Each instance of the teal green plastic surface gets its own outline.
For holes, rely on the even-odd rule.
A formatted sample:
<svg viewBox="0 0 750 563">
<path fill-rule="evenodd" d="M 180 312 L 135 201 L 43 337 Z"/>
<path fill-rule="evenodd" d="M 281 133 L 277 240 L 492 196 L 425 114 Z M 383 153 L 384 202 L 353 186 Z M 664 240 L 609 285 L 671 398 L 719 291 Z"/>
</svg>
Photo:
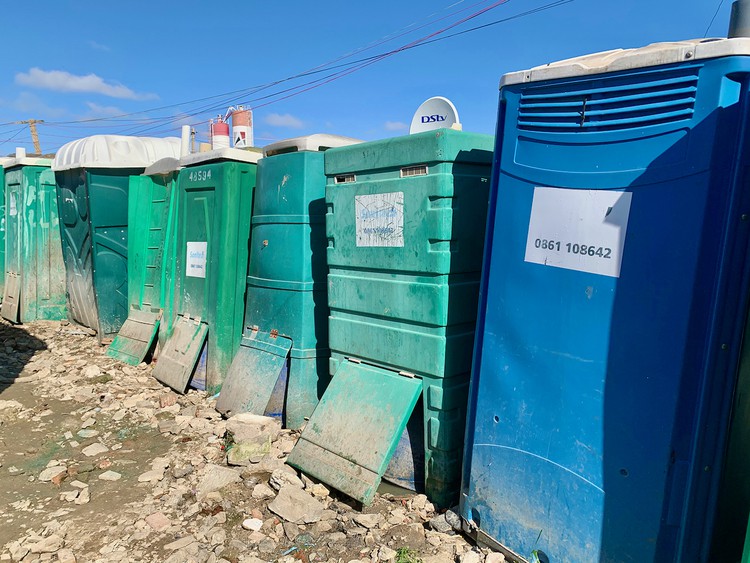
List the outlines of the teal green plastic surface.
<svg viewBox="0 0 750 563">
<path fill-rule="evenodd" d="M 247 303 L 245 311 L 245 335 L 249 336 L 253 329 L 268 336 L 274 333 L 291 340 L 289 372 L 284 413 L 286 427 L 299 428 L 312 413 L 328 382 L 328 309 L 326 299 L 326 261 L 324 152 L 301 151 L 266 157 L 258 163 L 258 185 L 256 189 L 251 232 L 251 246 L 247 282 Z M 267 401 L 283 366 L 276 358 L 277 354 L 255 346 L 256 338 L 245 338 L 251 348 L 236 358 L 231 377 L 250 377 L 268 381 L 252 384 L 269 392 L 262 397 Z M 221 398 L 216 408 L 238 411 L 233 398 L 238 396 L 233 393 L 228 397 Z M 255 405 L 253 412 L 263 415 L 266 405 Z"/>
<path fill-rule="evenodd" d="M 742 563 L 750 563 L 750 523 L 749 521 L 746 534 L 745 541 L 744 553 L 743 554 Z"/>
<path fill-rule="evenodd" d="M 3 317 L 12 322 L 29 322 L 37 320 L 61 320 L 66 317 L 64 268 L 62 256 L 55 189 L 54 175 L 47 166 L 17 166 L 6 171 L 7 244 L 6 281 L 3 303 L 1 310 Z"/>
<path fill-rule="evenodd" d="M 2 302 L 2 296 L 4 292 L 5 280 L 5 236 L 6 228 L 5 205 L 5 171 L 4 167 L 0 166 L 0 305 Z"/>
<path fill-rule="evenodd" d="M 97 331 L 98 339 L 103 343 L 115 337 L 128 315 L 128 193 L 130 176 L 139 175 L 143 169 L 73 169 L 56 173 L 57 191 L 61 220 L 67 289 L 71 317 L 74 321 Z"/>
<path fill-rule="evenodd" d="M 418 378 L 409 378 L 381 368 L 347 361 L 339 369 L 288 458 L 289 464 L 329 484 L 365 504 L 371 504 L 380 481 L 421 393 L 422 383 Z"/>
<path fill-rule="evenodd" d="M 107 354 L 132 365 L 137 365 L 146 357 L 156 334 L 164 305 L 165 294 L 172 285 L 166 278 L 166 264 L 170 262 L 170 253 L 174 253 L 174 239 L 168 240 L 167 234 L 174 220 L 174 208 L 172 194 L 176 185 L 177 171 L 165 175 L 143 176 L 131 176 L 129 186 L 128 223 L 131 228 L 128 240 L 128 291 L 129 315 L 120 331 L 108 349 Z"/>
<path fill-rule="evenodd" d="M 221 161 L 181 169 L 178 180 L 175 239 L 176 251 L 171 277 L 174 283 L 172 302 L 166 304 L 163 320 L 167 325 L 160 336 L 164 335 L 162 358 L 177 347 L 168 344 L 173 335 L 172 325 L 178 316 L 196 319 L 207 325 L 206 389 L 211 395 L 219 391 L 242 337 L 245 287 L 253 196 L 257 165 L 230 161 Z M 154 373 L 155 378 L 163 380 L 169 377 L 160 358 Z M 194 256 L 188 258 L 189 247 Z"/>
<path fill-rule="evenodd" d="M 435 131 L 332 149 L 325 152 L 328 254 L 328 301 L 330 309 L 330 371 L 333 375 L 346 357 L 352 357 L 399 372 L 409 372 L 423 379 L 425 474 L 425 490 L 435 503 L 445 506 L 456 502 L 459 485 L 468 381 L 471 363 L 494 137 L 443 129 Z"/>
</svg>

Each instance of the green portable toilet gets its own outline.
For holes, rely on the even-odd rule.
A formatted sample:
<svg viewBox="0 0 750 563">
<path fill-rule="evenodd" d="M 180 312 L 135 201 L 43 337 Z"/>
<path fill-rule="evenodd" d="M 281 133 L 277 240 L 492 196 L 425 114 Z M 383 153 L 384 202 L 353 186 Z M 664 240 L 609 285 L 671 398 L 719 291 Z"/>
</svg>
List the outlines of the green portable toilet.
<svg viewBox="0 0 750 563">
<path fill-rule="evenodd" d="M 143 361 L 151 348 L 160 323 L 165 301 L 170 297 L 173 285 L 166 275 L 166 267 L 174 253 L 174 237 L 169 235 L 174 228 L 174 195 L 180 166 L 177 158 L 165 158 L 146 168 L 142 175 L 130 177 L 128 199 L 128 225 L 139 225 L 139 229 L 133 229 L 128 238 L 128 298 L 129 306 L 128 317 L 107 351 L 108 355 L 135 366 Z"/>
<path fill-rule="evenodd" d="M 433 502 L 444 506 L 457 501 L 467 399 L 494 137 L 447 129 L 438 130 L 334 149 L 325 152 L 328 254 L 328 303 L 330 308 L 329 335 L 332 381 L 289 457 L 290 464 L 365 503 L 370 503 L 420 396 L 422 407 L 415 413 L 424 428 L 414 449 L 424 446 L 424 488 Z"/>
<path fill-rule="evenodd" d="M 185 392 L 193 377 L 193 386 L 206 389 L 212 394 L 219 390 L 239 346 L 242 332 L 250 228 L 257 163 L 261 156 L 260 151 L 225 148 L 185 156 L 180 161 L 184 167 L 179 173 L 176 198 L 175 260 L 170 274 L 174 287 L 174 296 L 165 305 L 162 321 L 164 341 L 160 330 L 160 349 L 158 362 L 153 372 L 155 378 L 181 393 Z M 205 358 L 198 369 L 199 358 Z"/>
<path fill-rule="evenodd" d="M 69 309 L 71 320 L 96 331 L 100 342 L 106 342 L 115 337 L 128 315 L 127 261 L 128 243 L 128 193 L 130 177 L 140 175 L 146 167 L 163 158 L 179 156 L 180 138 L 154 138 L 111 135 L 96 135 L 70 142 L 59 149 L 52 165 L 56 178 Z"/>
<path fill-rule="evenodd" d="M 326 263 L 324 150 L 360 142 L 346 137 L 318 134 L 278 142 L 264 148 L 264 157 L 258 164 L 258 184 L 255 191 L 251 231 L 251 244 L 248 273 L 244 332 L 239 350 L 233 361 L 217 402 L 217 409 L 228 416 L 242 412 L 283 416 L 286 427 L 299 428 L 312 413 L 328 381 L 328 314 L 326 285 L 327 267 Z"/>
<path fill-rule="evenodd" d="M 50 169 L 51 159 L 20 156 L 5 165 L 5 206 L 7 210 L 5 240 L 5 283 L 3 301 L 0 310 L 2 317 L 14 323 L 42 320 L 61 320 L 66 317 L 64 267 L 63 268 L 54 175 Z"/>
<path fill-rule="evenodd" d="M 4 292 L 5 280 L 5 232 L 6 228 L 5 207 L 5 167 L 14 159 L 10 157 L 0 157 L 0 305 L 2 302 L 2 296 Z"/>
</svg>

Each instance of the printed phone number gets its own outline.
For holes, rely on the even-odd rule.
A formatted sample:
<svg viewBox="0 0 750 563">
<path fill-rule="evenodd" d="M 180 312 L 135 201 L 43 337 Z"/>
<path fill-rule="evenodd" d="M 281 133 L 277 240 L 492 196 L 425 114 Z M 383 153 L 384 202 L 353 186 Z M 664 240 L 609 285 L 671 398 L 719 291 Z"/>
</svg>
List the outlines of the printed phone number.
<svg viewBox="0 0 750 563">
<path fill-rule="evenodd" d="M 612 249 L 607 247 L 575 243 L 565 243 L 554 240 L 537 238 L 534 243 L 535 248 L 545 250 L 549 250 L 557 252 L 565 252 L 572 254 L 593 257 L 597 257 L 605 259 L 611 259 L 612 255 Z"/>
</svg>

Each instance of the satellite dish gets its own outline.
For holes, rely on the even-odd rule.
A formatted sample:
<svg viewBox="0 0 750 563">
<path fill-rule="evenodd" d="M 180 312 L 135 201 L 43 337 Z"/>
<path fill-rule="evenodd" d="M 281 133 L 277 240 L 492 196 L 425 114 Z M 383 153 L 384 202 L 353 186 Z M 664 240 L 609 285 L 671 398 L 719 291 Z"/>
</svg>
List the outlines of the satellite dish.
<svg viewBox="0 0 750 563">
<path fill-rule="evenodd" d="M 420 105 L 413 117 L 410 128 L 410 134 L 434 130 L 442 128 L 448 128 L 461 129 L 457 109 L 451 101 L 444 97 L 437 96 L 427 100 Z"/>
</svg>

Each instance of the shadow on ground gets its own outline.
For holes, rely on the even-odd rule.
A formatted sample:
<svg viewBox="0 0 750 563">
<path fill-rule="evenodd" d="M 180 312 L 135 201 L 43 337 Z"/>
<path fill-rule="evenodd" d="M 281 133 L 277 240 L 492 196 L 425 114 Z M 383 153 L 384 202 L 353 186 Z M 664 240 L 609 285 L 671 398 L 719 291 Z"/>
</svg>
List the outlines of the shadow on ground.
<svg viewBox="0 0 750 563">
<path fill-rule="evenodd" d="M 22 376 L 23 369 L 29 362 L 36 351 L 46 349 L 46 344 L 41 340 L 28 333 L 24 326 L 15 326 L 0 320 L 0 394 Z"/>
</svg>

